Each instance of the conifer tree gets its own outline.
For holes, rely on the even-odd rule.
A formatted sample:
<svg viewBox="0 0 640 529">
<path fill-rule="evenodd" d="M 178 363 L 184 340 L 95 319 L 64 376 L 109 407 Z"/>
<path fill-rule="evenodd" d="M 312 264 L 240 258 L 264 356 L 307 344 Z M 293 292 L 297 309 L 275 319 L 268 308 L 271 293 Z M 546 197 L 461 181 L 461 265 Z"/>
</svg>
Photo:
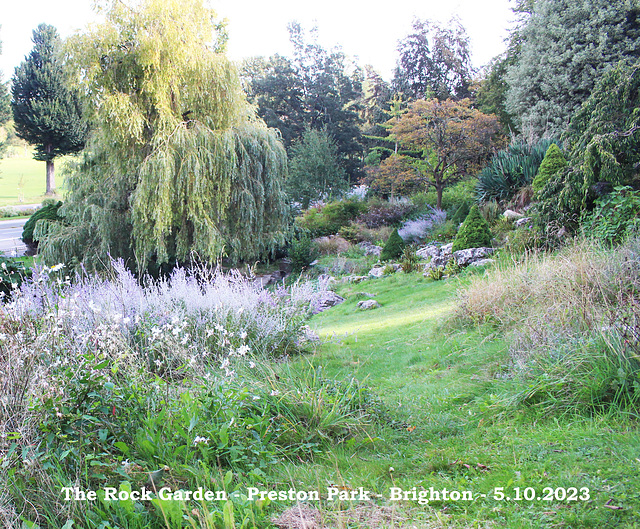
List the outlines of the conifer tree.
<svg viewBox="0 0 640 529">
<path fill-rule="evenodd" d="M 71 88 L 63 66 L 60 47 L 61 41 L 56 29 L 52 25 L 40 24 L 33 33 L 34 46 L 28 57 L 16 68 L 12 83 L 12 99 L 11 103 L 17 136 L 35 146 L 34 159 L 46 162 L 46 194 L 52 194 L 55 190 L 54 159 L 59 156 L 80 151 L 84 146 L 87 130 L 86 124 L 83 120 L 79 99 Z"/>
<path fill-rule="evenodd" d="M 48 228 L 40 249 L 48 261 L 83 261 L 87 267 L 99 267 L 111 257 L 133 258 L 139 271 L 153 260 L 160 264 L 176 258 L 183 262 L 195 251 L 202 259 L 214 260 L 224 253 L 235 259 L 254 259 L 284 243 L 285 203 L 282 189 L 286 172 L 286 154 L 277 134 L 255 115 L 242 90 L 236 67 L 224 56 L 225 28 L 216 24 L 213 11 L 203 6 L 202 0 L 143 0 L 130 5 L 121 0 L 111 0 L 105 13 L 105 22 L 70 42 L 73 60 L 78 66 L 78 80 L 88 98 L 87 113 L 93 133 L 82 163 L 68 178 L 69 192 L 61 213 L 67 223 Z"/>
</svg>

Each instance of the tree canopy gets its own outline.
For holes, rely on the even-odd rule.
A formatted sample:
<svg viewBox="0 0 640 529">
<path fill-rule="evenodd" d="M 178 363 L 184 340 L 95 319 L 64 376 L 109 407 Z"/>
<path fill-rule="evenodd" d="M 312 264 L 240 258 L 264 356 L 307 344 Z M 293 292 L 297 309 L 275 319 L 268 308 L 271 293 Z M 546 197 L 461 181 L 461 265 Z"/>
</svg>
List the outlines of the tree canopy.
<svg viewBox="0 0 640 529">
<path fill-rule="evenodd" d="M 536 0 L 531 7 L 526 1 L 524 7 L 532 12 L 518 34 L 519 53 L 514 63 L 508 66 L 507 79 L 509 87 L 506 100 L 506 110 L 515 116 L 523 133 L 533 137 L 550 136 L 565 131 L 572 115 L 589 96 L 599 78 L 621 60 L 633 62 L 640 56 L 640 4 L 635 0 Z"/>
<path fill-rule="evenodd" d="M 41 242 L 43 255 L 50 261 L 84 260 L 86 266 L 98 266 L 110 256 L 134 257 L 140 270 L 153 258 L 162 263 L 174 257 L 185 261 L 193 251 L 210 261 L 224 253 L 235 259 L 259 257 L 283 242 L 285 203 L 282 189 L 286 172 L 286 154 L 277 134 L 259 119 L 245 99 L 236 68 L 224 55 L 225 32 L 215 22 L 215 13 L 204 6 L 202 0 L 143 0 L 131 6 L 119 0 L 109 1 L 104 23 L 77 37 L 69 45 L 77 71 L 77 80 L 87 97 L 87 113 L 93 133 L 83 161 L 69 177 L 68 200 L 60 211 L 68 225 L 57 224 Z"/>
<path fill-rule="evenodd" d="M 457 19 L 452 19 L 446 27 L 432 21 L 415 18 L 413 22 L 413 32 L 397 43 L 399 56 L 393 82 L 394 89 L 412 100 L 434 96 L 442 100 L 450 98 L 461 99 L 469 96 L 469 85 L 473 70 L 471 65 L 469 40 L 463 27 Z"/>
<path fill-rule="evenodd" d="M 46 162 L 46 194 L 52 194 L 55 188 L 54 171 L 54 159 L 59 156 L 80 151 L 84 146 L 87 133 L 86 123 L 83 119 L 79 99 L 76 93 L 69 85 L 69 80 L 64 68 L 61 52 L 61 40 L 56 29 L 52 26 L 41 23 L 33 32 L 34 47 L 26 59 L 16 68 L 12 83 L 12 100 L 11 104 L 17 136 L 35 146 L 34 159 Z"/>
<path fill-rule="evenodd" d="M 437 207 L 441 209 L 443 189 L 454 184 L 478 170 L 481 163 L 486 161 L 494 145 L 499 144 L 499 124 L 496 116 L 485 114 L 473 108 L 469 99 L 459 101 L 430 99 L 432 100 L 418 100 L 410 104 L 408 112 L 401 116 L 399 120 L 393 122 L 392 132 L 401 144 L 423 151 L 422 158 L 413 164 L 424 174 L 427 184 L 436 188 L 437 196 Z"/>
</svg>

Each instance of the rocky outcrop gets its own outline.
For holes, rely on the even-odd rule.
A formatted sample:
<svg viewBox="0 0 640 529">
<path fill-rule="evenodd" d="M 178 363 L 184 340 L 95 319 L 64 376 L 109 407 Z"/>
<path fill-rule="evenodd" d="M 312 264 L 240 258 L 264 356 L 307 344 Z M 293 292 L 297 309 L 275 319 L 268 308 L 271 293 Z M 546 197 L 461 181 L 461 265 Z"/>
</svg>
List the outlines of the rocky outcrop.
<svg viewBox="0 0 640 529">
<path fill-rule="evenodd" d="M 457 251 L 453 255 L 453 257 L 459 265 L 464 267 L 469 265 L 479 260 L 484 259 L 489 256 L 493 254 L 495 250 L 492 248 L 483 247 L 479 248 L 471 248 Z"/>
<path fill-rule="evenodd" d="M 425 259 L 430 257 L 430 261 L 425 266 L 425 275 L 428 275 L 429 270 L 446 266 L 450 260 L 454 259 L 459 266 L 464 267 L 472 265 L 477 262 L 484 261 L 482 264 L 488 264 L 493 261 L 486 258 L 494 253 L 495 249 L 486 247 L 466 249 L 451 253 L 452 244 L 440 246 L 432 245 L 422 248 L 415 253 Z"/>
<path fill-rule="evenodd" d="M 374 245 L 368 242 L 362 242 L 358 243 L 358 247 L 364 250 L 364 254 L 365 256 L 369 255 L 373 255 L 379 257 L 382 251 L 382 247 L 380 246 Z"/>
</svg>

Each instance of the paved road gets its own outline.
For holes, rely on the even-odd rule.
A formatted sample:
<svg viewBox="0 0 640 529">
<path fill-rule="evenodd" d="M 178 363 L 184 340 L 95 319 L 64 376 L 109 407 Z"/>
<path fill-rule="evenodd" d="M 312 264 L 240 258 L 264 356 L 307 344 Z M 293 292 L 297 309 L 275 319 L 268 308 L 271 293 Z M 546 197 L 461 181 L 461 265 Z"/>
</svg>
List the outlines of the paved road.
<svg viewBox="0 0 640 529">
<path fill-rule="evenodd" d="M 14 257 L 23 255 L 26 250 L 26 247 L 22 241 L 21 238 L 23 227 L 28 219 L 24 219 L 14 220 L 0 220 L 0 253 L 4 254 L 4 256 Z"/>
</svg>

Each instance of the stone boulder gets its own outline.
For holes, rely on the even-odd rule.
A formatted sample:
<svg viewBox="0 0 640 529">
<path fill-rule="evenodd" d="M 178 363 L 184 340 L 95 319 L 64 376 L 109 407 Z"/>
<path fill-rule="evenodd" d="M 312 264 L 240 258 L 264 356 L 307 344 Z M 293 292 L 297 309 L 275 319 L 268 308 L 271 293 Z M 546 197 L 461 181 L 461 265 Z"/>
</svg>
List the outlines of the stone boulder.
<svg viewBox="0 0 640 529">
<path fill-rule="evenodd" d="M 362 242 L 356 245 L 365 251 L 365 256 L 369 255 L 373 255 L 379 257 L 381 253 L 383 248 L 380 246 L 374 245 L 368 242 Z"/>
<path fill-rule="evenodd" d="M 524 217 L 515 221 L 515 223 L 514 223 L 516 227 L 521 227 L 525 225 L 531 221 L 532 220 L 531 217 Z"/>
<path fill-rule="evenodd" d="M 465 267 L 478 260 L 483 259 L 493 254 L 495 250 L 492 248 L 482 247 L 480 248 L 471 248 L 457 251 L 453 255 L 458 265 Z"/>
<path fill-rule="evenodd" d="M 522 219 L 523 215 L 515 211 L 508 209 L 503 213 L 504 217 L 509 220 L 513 220 Z"/>
<path fill-rule="evenodd" d="M 470 263 L 469 266 L 479 267 L 495 263 L 495 261 L 496 260 L 487 258 L 488 259 L 481 259 Z"/>
<path fill-rule="evenodd" d="M 329 290 L 325 290 L 318 293 L 315 298 L 311 303 L 312 313 L 317 314 L 326 310 L 329 308 L 344 302 L 346 300 L 334 292 Z"/>
<path fill-rule="evenodd" d="M 370 299 L 368 300 L 363 300 L 358 302 L 357 304 L 357 308 L 361 310 L 370 310 L 375 309 L 381 307 L 381 306 L 376 300 Z"/>
</svg>

